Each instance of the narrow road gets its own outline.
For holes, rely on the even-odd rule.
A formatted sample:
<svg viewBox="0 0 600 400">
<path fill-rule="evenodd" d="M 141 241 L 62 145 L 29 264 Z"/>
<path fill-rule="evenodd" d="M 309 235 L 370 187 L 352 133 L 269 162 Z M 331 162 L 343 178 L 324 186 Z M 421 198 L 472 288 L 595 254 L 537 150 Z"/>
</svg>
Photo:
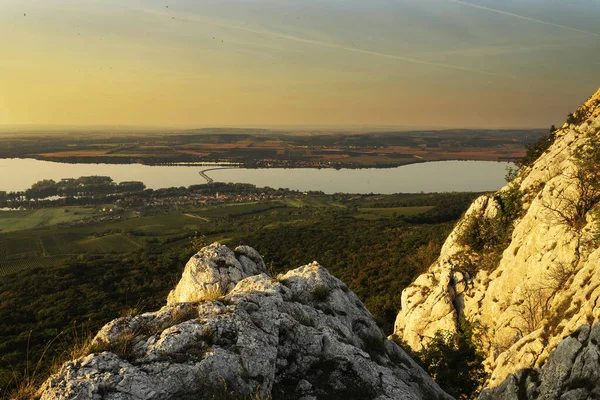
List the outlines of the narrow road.
<svg viewBox="0 0 600 400">
<path fill-rule="evenodd" d="M 204 173 L 211 170 L 211 169 L 207 170 L 203 170 L 199 172 L 200 176 L 206 180 L 208 184 L 213 182 L 213 179 L 209 177 L 209 176 Z"/>
<path fill-rule="evenodd" d="M 200 219 L 206 222 L 210 222 L 210 220 L 208 218 L 199 216 L 194 214 L 188 213 L 183 214 L 183 215 L 188 217 Z"/>
<path fill-rule="evenodd" d="M 199 172 L 200 176 L 206 180 L 208 182 L 206 183 L 211 183 L 215 181 L 207 175 L 206 172 L 216 170 L 233 169 L 231 168 L 225 168 L 219 167 L 221 168 L 211 168 L 202 170 Z"/>
</svg>

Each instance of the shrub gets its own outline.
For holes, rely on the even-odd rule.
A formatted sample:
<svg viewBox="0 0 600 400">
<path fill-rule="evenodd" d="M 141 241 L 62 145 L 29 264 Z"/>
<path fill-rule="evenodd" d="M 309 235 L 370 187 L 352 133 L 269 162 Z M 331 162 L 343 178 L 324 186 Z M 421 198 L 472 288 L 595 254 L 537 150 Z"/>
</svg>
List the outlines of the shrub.
<svg viewBox="0 0 600 400">
<path fill-rule="evenodd" d="M 550 129 L 548 134 L 540 137 L 535 143 L 526 146 L 526 155 L 520 160 L 516 164 L 520 167 L 526 167 L 531 165 L 553 144 L 555 140 L 555 133 L 556 129 L 553 125 Z"/>
<path fill-rule="evenodd" d="M 413 255 L 408 256 L 407 260 L 416 267 L 416 273 L 422 273 L 426 272 L 429 267 L 436 261 L 439 255 L 441 250 L 441 246 L 440 244 L 429 241 L 427 245 L 424 245 L 417 248 Z"/>
<path fill-rule="evenodd" d="M 547 286 L 554 291 L 563 290 L 568 281 L 573 275 L 575 272 L 575 267 L 570 263 L 559 261 L 550 268 L 546 274 Z"/>
<path fill-rule="evenodd" d="M 192 248 L 196 253 L 198 252 L 204 247 L 208 245 L 207 239 L 205 235 L 197 232 L 195 232 L 193 237 L 190 237 L 190 244 Z"/>
<path fill-rule="evenodd" d="M 416 353 L 417 360 L 435 381 L 449 394 L 458 399 L 474 399 L 487 376 L 483 366 L 484 356 L 478 351 L 474 340 L 476 336 L 474 324 L 461 317 L 459 331 L 455 334 L 439 331 L 435 335 L 424 349 Z"/>
<path fill-rule="evenodd" d="M 600 140 L 596 137 L 589 136 L 586 144 L 576 149 L 573 155 L 576 168 L 574 172 L 569 172 L 563 173 L 563 176 L 570 181 L 569 187 L 571 191 L 565 190 L 558 196 L 555 203 L 551 205 L 547 203 L 543 204 L 545 208 L 552 212 L 560 222 L 571 228 L 577 230 L 581 228 L 585 222 L 585 216 L 600 200 Z"/>
<path fill-rule="evenodd" d="M 547 317 L 549 310 L 549 301 L 553 294 L 548 294 L 548 290 L 543 287 L 532 285 L 526 285 L 521 289 L 522 293 L 523 301 L 515 307 L 517 326 L 510 325 L 519 331 L 521 337 L 525 336 L 541 327 L 543 320 Z"/>
<path fill-rule="evenodd" d="M 312 297 L 317 301 L 321 302 L 326 300 L 328 297 L 330 293 L 330 289 L 328 286 L 324 285 L 317 285 L 311 292 Z"/>
<path fill-rule="evenodd" d="M 476 252 L 480 252 L 487 248 L 496 246 L 500 240 L 500 235 L 503 228 L 501 225 L 501 221 L 497 218 L 491 218 L 471 216 L 466 222 L 466 225 L 458 239 L 460 245 L 467 246 L 472 250 Z"/>
<path fill-rule="evenodd" d="M 385 340 L 382 336 L 375 334 L 366 334 L 361 337 L 363 341 L 364 345 L 364 350 L 371 355 L 372 358 L 377 359 L 378 356 L 383 356 L 386 352 L 385 344 Z"/>
<path fill-rule="evenodd" d="M 519 173 L 519 168 L 514 168 L 510 166 L 508 166 L 504 169 L 506 170 L 505 178 L 506 182 L 511 182 L 515 179 L 516 179 Z"/>
<path fill-rule="evenodd" d="M 469 275 L 469 277 L 474 277 L 478 269 L 477 265 L 472 258 L 472 254 L 466 251 L 460 251 L 453 255 L 453 256 L 449 261 L 453 268 L 455 270 Z"/>
<path fill-rule="evenodd" d="M 584 121 L 587 117 L 587 110 L 581 107 L 574 112 L 567 115 L 567 121 L 565 121 L 569 124 L 579 124 Z"/>
<path fill-rule="evenodd" d="M 506 229 L 512 222 L 521 216 L 523 212 L 523 201 L 522 201 L 524 194 L 517 185 L 512 184 L 505 190 L 497 194 L 495 198 L 498 202 L 500 207 L 500 212 L 498 216 Z"/>
<path fill-rule="evenodd" d="M 492 270 L 496 268 L 501 258 L 502 252 L 509 245 L 514 226 L 514 221 L 522 215 L 523 211 L 522 201 L 523 193 L 517 185 L 510 185 L 509 188 L 497 194 L 494 198 L 498 204 L 498 214 L 493 218 L 473 215 L 468 218 L 457 240 L 459 244 L 467 248 L 467 250 L 456 255 L 453 260 L 456 269 L 474 276 L 478 270 Z"/>
</svg>

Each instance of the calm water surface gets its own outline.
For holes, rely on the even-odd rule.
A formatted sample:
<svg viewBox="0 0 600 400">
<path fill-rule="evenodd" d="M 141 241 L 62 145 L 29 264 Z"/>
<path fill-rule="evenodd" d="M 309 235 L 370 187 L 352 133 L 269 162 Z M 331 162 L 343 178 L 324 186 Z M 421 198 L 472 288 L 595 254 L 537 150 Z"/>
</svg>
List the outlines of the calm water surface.
<svg viewBox="0 0 600 400">
<path fill-rule="evenodd" d="M 304 191 L 319 190 L 328 193 L 344 192 L 351 193 L 397 193 L 467 191 L 483 191 L 496 190 L 504 184 L 505 169 L 511 163 L 483 161 L 443 161 L 416 164 L 386 169 L 304 169 L 251 169 L 239 168 L 212 170 L 206 173 L 217 182 L 251 183 L 260 187 L 286 188 Z M 0 159 L 0 191 L 19 191 L 27 189 L 34 183 L 43 179 L 77 178 L 81 176 L 100 175 L 112 177 L 114 181 L 118 182 L 135 180 L 144 182 L 146 186 L 153 189 L 201 184 L 206 182 L 198 173 L 206 167 L 168 166 L 149 166 L 137 164 L 118 165 L 110 164 L 69 164 L 27 159 Z"/>
</svg>

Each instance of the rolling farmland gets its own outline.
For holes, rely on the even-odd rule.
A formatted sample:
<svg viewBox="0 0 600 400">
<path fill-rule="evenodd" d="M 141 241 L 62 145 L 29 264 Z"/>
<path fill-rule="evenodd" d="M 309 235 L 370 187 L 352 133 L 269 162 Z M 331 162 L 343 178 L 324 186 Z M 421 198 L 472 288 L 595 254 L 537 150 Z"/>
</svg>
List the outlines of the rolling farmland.
<svg viewBox="0 0 600 400">
<path fill-rule="evenodd" d="M 338 213 L 357 220 L 390 220 L 427 214 L 436 210 L 438 206 L 417 204 L 438 204 L 440 200 L 437 195 L 414 195 L 364 196 L 352 196 L 345 198 L 326 196 L 293 197 L 261 203 L 240 203 L 211 206 L 195 206 L 149 209 L 143 213 L 121 210 L 117 217 L 105 219 L 93 217 L 102 213 L 93 208 L 73 207 L 66 210 L 61 207 L 28 211 L 5 211 L 0 213 L 0 225 L 5 230 L 0 232 L 0 276 L 29 268 L 59 266 L 70 261 L 119 254 L 125 254 L 163 247 L 187 247 L 194 236 L 202 237 L 206 242 L 219 241 L 235 245 L 240 237 L 260 231 L 298 229 L 313 224 L 318 213 Z"/>
</svg>

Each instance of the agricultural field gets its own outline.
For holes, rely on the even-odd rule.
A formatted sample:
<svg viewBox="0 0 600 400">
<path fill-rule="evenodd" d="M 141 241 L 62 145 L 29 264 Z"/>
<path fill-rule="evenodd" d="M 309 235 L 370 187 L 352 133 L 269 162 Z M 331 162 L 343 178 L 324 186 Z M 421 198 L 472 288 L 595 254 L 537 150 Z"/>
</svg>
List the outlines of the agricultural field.
<svg viewBox="0 0 600 400">
<path fill-rule="evenodd" d="M 96 208 L 88 207 L 69 207 L 67 208 L 59 207 L 57 208 L 50 208 L 30 210 L 0 211 L 0 232 L 10 232 L 29 229 L 46 227 L 62 223 L 66 223 L 84 219 L 99 215 L 99 213 Z"/>
<path fill-rule="evenodd" d="M 97 208 L 88 207 L 52 208 L 28 211 L 0 211 L 0 276 L 26 268 L 54 266 L 61 262 L 91 256 L 101 256 L 111 254 L 125 254 L 158 245 L 172 247 L 189 245 L 191 237 L 198 236 L 205 238 L 206 242 L 219 241 L 236 244 L 240 237 L 259 231 L 282 231 L 307 227 L 314 223 L 317 214 L 329 215 L 337 213 L 358 220 L 391 220 L 407 217 L 427 216 L 434 210 L 438 197 L 425 195 L 353 196 L 343 198 L 321 195 L 317 196 L 290 196 L 284 199 L 260 203 L 226 204 L 206 207 L 192 206 L 153 210 L 141 213 L 127 211 L 121 214 L 118 219 L 104 220 L 91 218 L 99 215 Z M 413 202 L 428 202 L 433 205 L 414 206 Z M 76 224 L 64 224 L 85 219 Z"/>
<path fill-rule="evenodd" d="M 115 136 L 109 132 L 91 137 L 75 132 L 70 135 L 39 135 L 39 132 L 6 134 L 0 145 L 0 158 L 33 158 L 53 161 L 122 164 L 135 163 L 158 164 L 178 162 L 213 162 L 226 160 L 250 167 L 317 167 L 321 168 L 342 167 L 356 168 L 396 166 L 425 161 L 456 160 L 481 160 L 514 161 L 525 155 L 526 147 L 548 131 L 544 129 L 522 130 L 459 130 L 427 131 L 353 132 L 334 132 L 324 131 L 302 132 L 255 129 L 203 129 L 188 131 L 174 132 L 167 136 L 148 132 Z"/>
<path fill-rule="evenodd" d="M 31 258 L 20 260 L 4 261 L 0 261 L 0 276 L 6 275 L 27 269 L 36 268 L 38 267 L 43 268 L 55 267 L 60 265 L 68 261 L 70 257 L 66 256 L 52 256 L 54 257 Z"/>
</svg>

